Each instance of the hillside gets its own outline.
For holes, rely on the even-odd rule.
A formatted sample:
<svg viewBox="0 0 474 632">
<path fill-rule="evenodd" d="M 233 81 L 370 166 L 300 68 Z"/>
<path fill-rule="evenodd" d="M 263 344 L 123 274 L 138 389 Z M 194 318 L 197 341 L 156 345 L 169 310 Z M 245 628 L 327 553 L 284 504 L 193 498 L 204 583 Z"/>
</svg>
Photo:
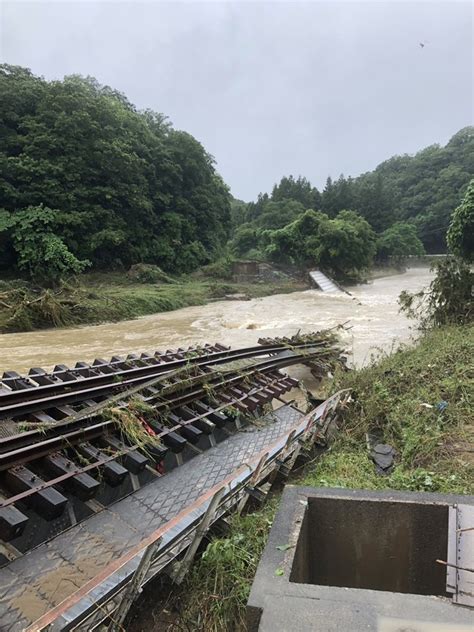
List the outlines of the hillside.
<svg viewBox="0 0 474 632">
<path fill-rule="evenodd" d="M 213 159 L 196 139 L 186 132 L 175 130 L 164 115 L 150 111 L 138 111 L 124 95 L 90 78 L 70 76 L 61 81 L 47 81 L 18 66 L 0 65 L 0 270 L 18 269 L 39 278 L 43 269 L 56 266 L 56 276 L 66 272 L 79 272 L 88 267 L 99 269 L 128 267 L 137 262 L 156 264 L 169 271 L 186 272 L 209 262 L 226 241 L 230 225 L 230 193 L 215 169 Z"/>
<path fill-rule="evenodd" d="M 262 194 L 250 205 L 234 198 L 217 172 L 212 156 L 187 132 L 175 130 L 165 115 L 149 110 L 139 111 L 124 95 L 90 77 L 69 76 L 60 81 L 48 81 L 32 74 L 28 69 L 4 64 L 0 66 L 0 271 L 8 277 L 24 276 L 42 285 L 57 285 L 59 280 L 87 271 L 126 270 L 136 263 L 152 264 L 175 274 L 189 273 L 231 252 L 239 256 L 267 259 L 299 266 L 320 265 L 341 278 L 354 278 L 377 258 L 446 251 L 445 234 L 452 212 L 461 200 L 474 169 L 474 128 L 466 127 L 453 136 L 446 146 L 433 145 L 412 156 L 396 156 L 357 178 L 329 178 L 322 193 L 305 178 L 284 177 L 270 194 Z"/>
<path fill-rule="evenodd" d="M 383 162 L 372 171 L 353 178 L 342 175 L 335 180 L 329 177 L 322 192 L 318 191 L 305 177 L 285 177 L 275 186 L 270 194 L 260 194 L 256 202 L 250 203 L 240 215 L 241 223 L 250 223 L 262 228 L 269 228 L 269 211 L 273 214 L 274 208 L 268 206 L 272 203 L 279 205 L 281 224 L 272 228 L 278 228 L 293 220 L 308 208 L 322 211 L 333 219 L 341 210 L 354 210 L 368 221 L 376 233 L 381 233 L 397 222 L 406 222 L 413 224 L 427 252 L 432 253 L 444 252 L 446 248 L 445 236 L 452 212 L 460 202 L 474 173 L 474 127 L 466 127 L 455 134 L 445 146 L 434 144 L 413 155 L 395 156 Z"/>
</svg>

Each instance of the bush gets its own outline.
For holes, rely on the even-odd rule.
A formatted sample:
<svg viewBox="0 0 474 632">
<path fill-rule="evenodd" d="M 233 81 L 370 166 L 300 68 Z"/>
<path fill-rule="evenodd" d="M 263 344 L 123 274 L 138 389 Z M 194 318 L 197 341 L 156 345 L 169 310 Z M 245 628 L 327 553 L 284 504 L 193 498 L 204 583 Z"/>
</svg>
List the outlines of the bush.
<svg viewBox="0 0 474 632">
<path fill-rule="evenodd" d="M 454 212 L 447 236 L 448 245 L 453 253 L 457 256 L 461 257 L 467 261 L 473 261 L 474 257 L 474 179 L 472 179 L 469 185 L 465 196 L 461 204 Z"/>
<path fill-rule="evenodd" d="M 17 257 L 17 265 L 20 270 L 27 272 L 32 279 L 47 284 L 57 285 L 59 281 L 69 275 L 81 273 L 92 264 L 87 260 L 80 260 L 70 251 L 65 243 L 53 230 L 59 225 L 60 211 L 40 206 L 30 206 L 15 213 L 9 213 L 3 209 L 0 215 L 0 231 L 10 231 L 11 238 Z"/>
<path fill-rule="evenodd" d="M 231 257 L 225 257 L 216 261 L 201 268 L 201 272 L 206 276 L 214 278 L 221 279 L 230 280 L 232 277 L 232 265 L 235 260 Z"/>
<path fill-rule="evenodd" d="M 279 230 L 269 231 L 266 237 L 270 240 L 265 252 L 271 259 L 277 262 L 296 264 L 304 267 L 319 266 L 333 273 L 337 276 L 342 276 L 369 267 L 372 263 L 375 252 L 375 234 L 365 219 L 351 211 L 342 211 L 332 220 L 323 212 L 308 210 L 296 220 Z"/>
<path fill-rule="evenodd" d="M 131 266 L 131 267 L 127 273 L 127 277 L 131 280 L 135 282 L 148 284 L 167 283 L 174 283 L 175 281 L 165 273 L 158 266 L 140 263 Z"/>
<path fill-rule="evenodd" d="M 435 265 L 436 275 L 428 289 L 412 294 L 405 291 L 400 294 L 399 302 L 402 310 L 411 318 L 417 319 L 422 329 L 449 324 L 467 324 L 472 322 L 474 314 L 474 300 L 473 296 L 474 274 L 469 265 L 461 260 L 451 257 Z"/>
<path fill-rule="evenodd" d="M 416 227 L 412 224 L 401 222 L 397 222 L 392 226 L 385 230 L 377 239 L 377 260 L 386 261 L 390 256 L 396 263 L 400 263 L 408 256 L 424 255 L 425 251 L 422 243 L 418 237 Z"/>
<path fill-rule="evenodd" d="M 236 255 L 241 256 L 247 255 L 250 250 L 256 248 L 259 244 L 262 231 L 252 224 L 243 224 L 236 230 L 231 243 L 232 250 Z"/>
</svg>

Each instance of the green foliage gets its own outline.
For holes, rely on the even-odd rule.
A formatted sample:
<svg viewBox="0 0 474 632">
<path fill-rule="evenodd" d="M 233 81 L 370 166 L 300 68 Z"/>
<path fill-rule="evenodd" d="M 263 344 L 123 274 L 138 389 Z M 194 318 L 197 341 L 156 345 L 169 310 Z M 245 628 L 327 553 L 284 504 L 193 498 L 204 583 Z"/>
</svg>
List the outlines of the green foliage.
<svg viewBox="0 0 474 632">
<path fill-rule="evenodd" d="M 127 273 L 127 277 L 132 281 L 140 283 L 147 283 L 151 284 L 162 283 L 176 283 L 170 276 L 165 273 L 157 266 L 150 264 L 134 264 Z"/>
<path fill-rule="evenodd" d="M 232 267 L 234 260 L 233 256 L 227 255 L 210 264 L 201 268 L 201 273 L 208 277 L 220 279 L 230 280 L 232 277 Z"/>
<path fill-rule="evenodd" d="M 405 291 L 401 293 L 400 298 L 401 309 L 406 312 L 409 317 L 418 319 L 422 329 L 450 324 L 463 324 L 472 323 L 474 316 L 474 273 L 470 264 L 474 255 L 474 179 L 472 179 L 462 203 L 454 212 L 448 234 L 448 240 L 451 250 L 460 258 L 448 257 L 436 266 L 436 274 L 428 289 L 412 294 Z"/>
<path fill-rule="evenodd" d="M 387 476 L 381 476 L 377 474 L 374 465 L 368 456 L 367 451 L 359 444 L 352 444 L 343 438 L 335 444 L 330 453 L 324 454 L 318 467 L 311 470 L 304 476 L 301 484 L 318 487 L 331 487 L 375 490 L 380 489 L 393 489 L 405 491 L 452 493 L 469 493 L 470 487 L 470 482 L 461 469 L 458 473 L 452 473 L 448 464 L 443 463 L 444 472 L 437 472 L 433 466 L 429 464 L 429 469 L 423 467 L 405 468 L 397 463 L 392 473 Z"/>
<path fill-rule="evenodd" d="M 402 310 L 411 318 L 418 319 L 420 328 L 425 329 L 450 324 L 466 324 L 472 322 L 474 315 L 474 299 L 473 295 L 474 279 L 474 274 L 469 265 L 461 260 L 451 257 L 436 265 L 436 274 L 428 289 L 417 293 L 401 292 L 399 300 Z"/>
<path fill-rule="evenodd" d="M 247 211 L 247 205 L 244 201 L 231 197 L 231 212 L 230 210 L 231 217 L 231 224 L 233 228 L 237 227 L 246 221 L 245 219 Z"/>
<path fill-rule="evenodd" d="M 298 202 L 306 209 L 321 210 L 331 218 L 335 218 L 339 212 L 345 209 L 352 209 L 365 218 L 376 232 L 382 233 L 398 222 L 414 224 L 425 249 L 432 254 L 446 251 L 445 237 L 453 210 L 460 202 L 474 171 L 474 127 L 466 127 L 453 136 L 446 146 L 433 145 L 424 149 L 413 156 L 405 155 L 393 157 L 377 166 L 375 170 L 355 178 L 340 176 L 335 180 L 328 178 L 321 194 L 304 178 L 283 177 L 279 184 L 274 186 L 272 194 L 259 194 L 257 201 L 247 205 L 247 211 L 239 213 L 240 223 L 251 223 L 258 228 L 268 205 L 272 203 L 293 200 Z M 266 226 L 274 229 L 280 226 Z"/>
<path fill-rule="evenodd" d="M 263 211 L 258 219 L 258 226 L 262 229 L 269 229 L 274 230 L 285 226 L 296 219 L 305 212 L 305 208 L 299 201 L 295 200 L 286 199 L 278 202 L 271 201 L 266 204 Z"/>
<path fill-rule="evenodd" d="M 73 255 L 60 237 L 53 232 L 59 221 L 59 212 L 41 205 L 35 207 L 31 206 L 15 213 L 2 212 L 0 216 L 0 232 L 9 230 L 16 255 L 18 268 L 28 272 L 31 278 L 43 282 L 56 284 L 64 277 L 82 272 L 91 264 L 88 260 L 79 260 Z"/>
<path fill-rule="evenodd" d="M 241 225 L 235 232 L 231 243 L 231 247 L 234 253 L 239 256 L 242 256 L 246 254 L 251 250 L 257 247 L 260 241 L 262 231 L 260 229 L 248 224 Z"/>
<path fill-rule="evenodd" d="M 472 179 L 469 185 L 462 203 L 458 206 L 454 212 L 447 236 L 448 244 L 453 253 L 469 262 L 474 261 L 474 179 Z"/>
<path fill-rule="evenodd" d="M 468 493 L 472 493 L 474 477 L 473 462 L 468 443 L 472 442 L 472 420 L 473 392 L 470 374 L 474 352 L 474 326 L 448 326 L 433 330 L 424 336 L 415 348 L 403 348 L 369 367 L 343 375 L 334 388 L 341 386 L 351 389 L 354 402 L 344 413 L 341 438 L 330 453 L 322 459 L 322 467 L 316 470 L 312 479 L 307 479 L 304 483 L 333 486 L 402 489 Z M 377 476 L 364 447 L 366 432 L 381 432 L 383 441 L 393 445 L 397 452 L 396 467 L 388 477 Z"/>
<path fill-rule="evenodd" d="M 371 265 L 375 252 L 375 235 L 369 224 L 362 218 L 352 211 L 342 211 L 332 220 L 325 213 L 308 210 L 296 220 L 279 230 L 268 232 L 265 236 L 269 241 L 266 252 L 273 260 L 289 263 L 295 263 L 304 267 L 313 266 L 320 266 L 338 275 L 345 274 L 366 268 Z"/>
<path fill-rule="evenodd" d="M 310 208 L 315 209 L 320 208 L 321 198 L 319 191 L 312 187 L 311 183 L 305 178 L 300 176 L 296 179 L 291 175 L 288 177 L 283 177 L 278 185 L 274 186 L 272 191 L 271 200 L 277 202 L 288 200 L 293 200 L 298 202 L 304 210 Z"/>
<path fill-rule="evenodd" d="M 416 228 L 413 224 L 409 224 L 405 222 L 397 222 L 383 232 L 377 239 L 377 258 L 382 261 L 386 260 L 390 257 L 397 262 L 401 262 L 408 256 L 424 255 L 425 250 L 421 241 L 418 237 Z"/>
<path fill-rule="evenodd" d="M 213 539 L 208 545 L 200 560 L 192 569 L 184 583 L 181 614 L 181 620 L 189 630 L 212 632 L 245 630 L 245 609 L 254 575 L 267 539 L 276 504 L 271 502 L 261 511 L 245 516 L 232 518 L 230 537 Z"/>
<path fill-rule="evenodd" d="M 214 258 L 228 236 L 230 225 L 230 193 L 214 168 L 214 160 L 191 135 L 173 129 L 164 116 L 150 111 L 140 112 L 121 94 L 91 78 L 71 76 L 61 81 L 48 82 L 19 67 L 0 65 L 0 139 L 0 206 L 13 216 L 31 207 L 58 209 L 54 223 L 44 218 L 57 240 L 48 239 L 47 252 L 55 251 L 63 265 L 77 267 L 59 244 L 63 243 L 77 260 L 89 259 L 95 268 L 126 267 L 139 262 L 160 265 L 163 269 L 181 272 L 190 271 Z M 29 265 L 21 263 L 9 228 L 4 228 L 1 238 L 0 265 L 7 269 L 17 265 L 31 270 Z"/>
<path fill-rule="evenodd" d="M 320 264 L 323 268 L 331 270 L 338 276 L 365 269 L 371 266 L 376 251 L 375 242 L 375 234 L 368 222 L 354 211 L 347 211 L 343 210 L 332 220 L 323 224 L 320 234 L 321 243 L 319 247 L 320 255 Z"/>
<path fill-rule="evenodd" d="M 290 263 L 294 263 L 304 266 L 315 265 L 319 264 L 320 255 L 318 247 L 320 243 L 319 237 L 322 225 L 330 219 L 326 215 L 318 211 L 308 210 L 300 217 L 283 228 L 273 231 L 267 231 L 264 237 L 267 243 L 266 252 L 270 258 L 277 262 Z"/>
</svg>

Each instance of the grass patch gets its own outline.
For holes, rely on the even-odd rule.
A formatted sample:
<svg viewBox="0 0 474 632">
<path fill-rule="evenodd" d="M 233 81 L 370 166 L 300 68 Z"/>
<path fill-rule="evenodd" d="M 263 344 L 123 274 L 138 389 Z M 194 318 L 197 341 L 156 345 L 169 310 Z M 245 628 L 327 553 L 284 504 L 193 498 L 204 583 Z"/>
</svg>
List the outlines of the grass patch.
<svg viewBox="0 0 474 632">
<path fill-rule="evenodd" d="M 353 402 L 344 415 L 343 433 L 331 453 L 323 458 L 321 466 L 324 470 L 326 460 L 333 458 L 336 453 L 347 455 L 347 462 L 356 461 L 364 454 L 364 441 L 366 432 L 375 431 L 382 433 L 384 441 L 394 446 L 398 455 L 397 464 L 392 475 L 383 479 L 385 488 L 408 489 L 469 493 L 473 490 L 474 454 L 468 450 L 473 448 L 474 363 L 474 325 L 436 329 L 426 334 L 414 348 L 404 348 L 367 368 L 343 375 L 336 385 L 352 389 Z M 339 485 L 350 486 L 354 472 L 345 475 L 341 464 L 334 469 L 343 477 Z M 433 472 L 431 485 L 427 474 L 427 482 L 423 483 L 425 472 Z"/>
<path fill-rule="evenodd" d="M 345 411 L 340 434 L 333 446 L 315 462 L 307 465 L 297 480 L 298 484 L 320 487 L 332 487 L 426 491 L 467 494 L 473 492 L 474 470 L 473 384 L 474 326 L 458 326 L 439 329 L 426 334 L 414 348 L 404 348 L 367 368 L 342 375 L 335 381 L 334 390 L 341 387 L 352 388 L 354 402 Z M 210 632 L 241 632 L 245 630 L 245 606 L 258 562 L 266 541 L 279 499 L 275 497 L 260 511 L 232 520 L 229 537 L 212 539 L 201 559 L 196 562 L 182 587 L 173 591 L 171 606 L 175 614 L 167 629 L 175 632 L 187 630 Z M 375 429 L 383 433 L 384 440 L 394 446 L 398 454 L 396 466 L 389 476 L 378 476 L 367 452 L 365 433 Z M 156 619 L 160 606 L 154 604 L 154 615 L 141 608 L 128 629 L 132 632 L 145 629 L 156 631 L 163 629 L 160 623 L 150 625 L 150 620 Z"/>
<path fill-rule="evenodd" d="M 277 505 L 276 498 L 267 504 L 261 511 L 231 519 L 231 535 L 226 538 L 215 538 L 207 547 L 199 561 L 191 570 L 182 588 L 183 592 L 190 595 L 185 608 L 181 613 L 180 622 L 181 629 L 202 630 L 209 632 L 220 632 L 230 629 L 241 630 L 245 629 L 245 608 L 254 576 L 267 539 Z"/>
</svg>

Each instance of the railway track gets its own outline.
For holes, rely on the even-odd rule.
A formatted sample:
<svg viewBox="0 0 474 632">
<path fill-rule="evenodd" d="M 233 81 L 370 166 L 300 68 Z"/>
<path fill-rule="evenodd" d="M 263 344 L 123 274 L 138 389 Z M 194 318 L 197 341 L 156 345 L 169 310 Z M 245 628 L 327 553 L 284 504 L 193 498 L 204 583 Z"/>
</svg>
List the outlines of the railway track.
<svg viewBox="0 0 474 632">
<path fill-rule="evenodd" d="M 233 350 L 218 344 L 201 347 L 191 347 L 187 350 L 168 351 L 164 354 L 158 351 L 153 354 L 130 355 L 126 358 L 114 357 L 108 362 L 97 358 L 92 364 L 79 361 L 73 369 L 59 364 L 49 373 L 40 368 L 31 368 L 27 376 L 22 376 L 12 371 L 5 372 L 0 383 L 0 419 L 22 420 L 28 415 L 30 421 L 54 423 L 65 416 L 62 410 L 54 410 L 56 417 L 51 415 L 46 419 L 44 410 L 105 396 L 117 391 L 178 370 L 183 367 L 198 366 L 216 366 L 234 360 L 281 353 L 290 349 L 303 349 L 318 346 L 329 349 L 330 345 L 327 341 L 305 341 L 292 343 L 288 342 L 273 343 Z"/>
<path fill-rule="evenodd" d="M 9 371 L 4 373 L 0 386 L 0 509 L 0 563 L 4 564 L 168 472 L 197 454 L 223 440 L 253 418 L 262 414 L 265 405 L 297 386 L 297 381 L 281 372 L 283 368 L 299 363 L 309 364 L 314 371 L 325 372 L 340 354 L 331 337 L 315 334 L 303 338 L 263 340 L 256 346 L 233 350 L 218 344 L 148 354 L 114 357 L 108 362 L 99 359 L 89 365 L 79 361 L 74 368 L 57 365 L 51 373 L 35 367 L 25 377 Z"/>
</svg>

